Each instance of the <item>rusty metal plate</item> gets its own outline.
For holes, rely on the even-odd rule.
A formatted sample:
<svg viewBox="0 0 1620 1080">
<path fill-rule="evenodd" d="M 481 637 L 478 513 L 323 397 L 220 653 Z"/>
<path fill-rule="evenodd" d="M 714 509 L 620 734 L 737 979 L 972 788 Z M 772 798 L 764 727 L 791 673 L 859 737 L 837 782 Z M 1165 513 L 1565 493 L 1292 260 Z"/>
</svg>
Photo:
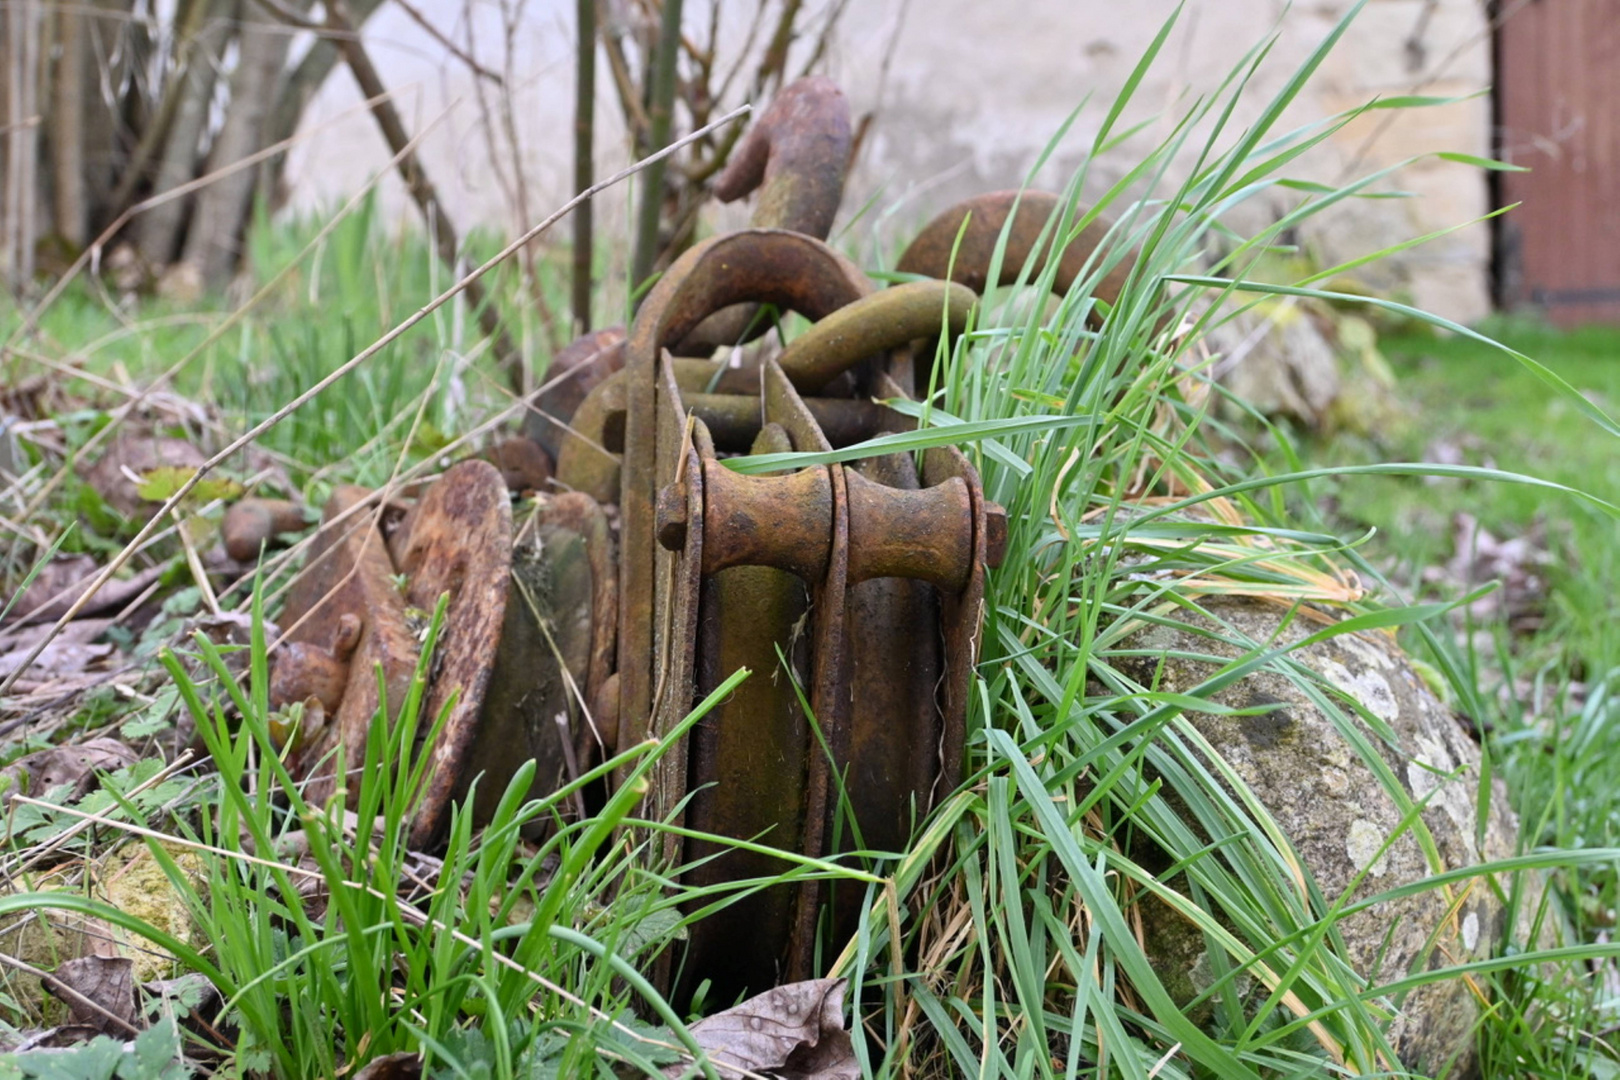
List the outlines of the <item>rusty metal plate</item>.
<svg viewBox="0 0 1620 1080">
<path fill-rule="evenodd" d="M 476 820 L 489 820 L 514 769 L 528 758 L 536 760 L 536 772 L 527 797 L 540 798 L 573 779 L 600 756 L 606 744 L 589 703 L 611 668 L 615 578 L 609 527 L 602 509 L 585 495 L 569 493 L 530 500 L 512 541 L 510 591 L 475 739 L 461 768 L 463 778 L 481 777 L 472 809 Z"/>
<path fill-rule="evenodd" d="M 448 823 L 451 803 L 466 794 L 473 746 L 477 740 L 496 655 L 507 620 L 512 558 L 512 515 L 507 489 L 496 467 L 474 458 L 451 466 L 408 513 L 398 569 L 408 577 L 406 601 L 420 611 L 432 612 L 441 595 L 449 594 L 449 605 L 433 661 L 433 673 L 421 721 L 423 733 L 448 706 L 448 716 L 435 744 L 424 748 L 430 759 L 423 797 L 412 826 L 412 846 L 431 847 Z M 510 753 L 489 763 L 491 770 L 479 780 L 480 798 L 502 790 L 526 755 L 522 750 L 527 738 L 512 737 Z M 509 718 L 492 715 L 489 720 L 499 725 Z M 501 738 L 499 731 L 489 731 L 485 737 Z"/>
<path fill-rule="evenodd" d="M 699 627 L 697 691 L 706 694 L 742 666 L 754 674 L 698 724 L 693 733 L 688 780 L 693 788 L 686 821 L 691 828 L 713 834 L 756 840 L 787 850 L 802 850 L 806 759 L 810 749 L 809 729 L 794 684 L 808 679 L 808 641 L 802 631 L 809 603 L 809 586 L 796 574 L 768 566 L 737 565 L 704 577 Z M 748 895 L 691 928 L 690 956 L 710 959 L 690 972 L 692 977 L 710 978 L 720 999 L 776 984 L 785 968 L 795 904 L 795 889 L 779 886 Z M 779 858 L 693 839 L 686 844 L 684 881 L 696 887 L 778 876 L 790 867 Z M 762 454 L 793 449 L 783 428 L 771 423 L 763 430 L 752 451 Z M 750 940 L 752 948 L 735 948 L 739 936 Z M 781 657 L 787 657 L 789 670 L 783 671 Z"/>
<path fill-rule="evenodd" d="M 965 725 L 973 671 L 978 659 L 979 638 L 983 617 L 986 567 L 991 555 L 989 515 L 977 472 L 962 453 L 953 447 L 932 448 L 924 454 L 923 483 L 932 487 L 960 479 L 966 487 L 974 527 L 968 577 L 959 591 L 941 593 L 941 618 L 945 645 L 946 669 L 941 691 L 942 725 L 939 749 L 940 773 L 944 786 L 953 786 L 961 774 L 965 740 Z M 999 563 L 999 551 L 993 560 Z M 933 792 L 932 798 L 944 792 Z"/>
<path fill-rule="evenodd" d="M 627 377 L 620 371 L 601 381 L 586 395 L 561 436 L 555 472 L 556 484 L 564 490 L 582 492 L 600 503 L 617 502 L 620 486 L 623 419 L 625 411 Z M 617 425 L 620 436 L 616 446 L 608 431 Z"/>
<path fill-rule="evenodd" d="M 660 618 L 652 628 L 657 679 L 650 705 L 650 728 L 630 735 L 630 742 L 646 737 L 661 738 L 674 729 L 696 703 L 694 661 L 706 527 L 705 478 L 701 461 L 715 452 L 705 430 L 682 411 L 673 371 L 666 355 L 659 368 L 656 468 L 663 487 L 673 491 L 684 501 L 686 526 L 676 551 L 657 546 L 656 584 Z M 654 770 L 651 805 L 661 819 L 670 817 L 688 792 L 688 744 L 684 740 L 664 755 Z M 665 855 L 672 861 L 677 857 L 682 841 L 672 834 L 665 837 Z M 622 719 L 635 719 L 621 714 L 620 743 L 629 745 Z"/>
<path fill-rule="evenodd" d="M 339 787 L 337 750 L 343 750 L 346 787 L 356 776 L 369 726 L 380 705 L 377 672 L 380 665 L 390 716 L 404 701 L 417 665 L 418 645 L 373 511 L 356 508 L 373 493 L 361 487 L 340 487 L 329 500 L 304 570 L 291 587 L 281 618 L 287 634 L 272 656 L 271 701 L 278 706 L 314 696 L 330 699 L 335 687 L 342 685 L 336 712 L 320 718 L 308 711 L 305 730 L 298 733 L 287 763 L 294 775 L 306 779 L 305 796 L 315 803 L 324 803 Z"/>
</svg>

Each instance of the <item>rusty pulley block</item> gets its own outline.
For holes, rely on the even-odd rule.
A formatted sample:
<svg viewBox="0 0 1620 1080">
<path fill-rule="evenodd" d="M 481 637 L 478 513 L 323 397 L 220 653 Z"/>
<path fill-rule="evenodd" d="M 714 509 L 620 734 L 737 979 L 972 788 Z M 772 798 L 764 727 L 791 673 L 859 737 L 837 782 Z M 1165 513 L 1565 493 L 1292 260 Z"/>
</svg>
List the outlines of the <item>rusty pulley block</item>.
<svg viewBox="0 0 1620 1080">
<path fill-rule="evenodd" d="M 937 338 L 967 325 L 979 290 L 1006 281 L 1025 265 L 1057 259 L 1057 288 L 1066 288 L 1084 268 L 1096 236 L 1084 234 L 1058 252 L 1044 228 L 1058 201 L 1042 193 L 994 194 L 941 214 L 907 251 L 899 266 L 919 279 L 882 290 L 821 239 L 791 229 L 759 228 L 713 237 L 687 251 L 666 271 L 627 330 L 597 330 L 560 354 L 549 386 L 530 403 L 541 481 L 515 510 L 501 472 L 482 460 L 455 464 L 411 505 L 371 507 L 359 489 L 339 490 L 281 619 L 289 629 L 272 668 L 277 703 L 304 702 L 306 720 L 289 755 L 312 795 L 352 791 L 379 690 L 395 708 L 418 662 L 420 626 L 441 595 L 451 597 L 428 694 L 428 716 L 456 701 L 431 755 L 429 792 L 413 825 L 413 841 L 432 844 L 476 776 L 479 816 L 522 762 L 537 760 L 536 794 L 553 789 L 607 755 L 673 728 L 740 666 L 753 674 L 658 763 L 645 816 L 814 856 L 903 850 L 916 824 L 959 780 L 987 567 L 999 562 L 1007 530 L 1002 510 L 983 496 L 976 470 L 957 449 L 866 458 L 746 476 L 727 459 L 759 453 L 830 450 L 915 425 L 881 402 L 906 397 L 927 377 L 912 370 Z M 811 882 L 754 892 L 696 924 L 677 976 L 664 956 L 660 976 L 677 990 L 710 978 L 719 997 L 813 975 L 818 940 L 841 942 L 861 898 Z M 847 113 L 831 84 L 791 89 L 739 158 L 740 190 L 762 181 L 775 204 L 825 234 L 847 152 Z M 782 860 L 665 833 L 660 855 L 694 886 L 780 876 Z M 812 325 L 778 354 L 745 362 L 693 358 L 738 334 L 738 312 L 795 311 Z M 988 281 L 998 237 L 1005 227 L 1002 282 Z M 826 139 L 809 138 L 794 123 L 831 125 Z M 1099 294 L 1111 300 L 1119 282 L 1106 278 Z"/>
</svg>

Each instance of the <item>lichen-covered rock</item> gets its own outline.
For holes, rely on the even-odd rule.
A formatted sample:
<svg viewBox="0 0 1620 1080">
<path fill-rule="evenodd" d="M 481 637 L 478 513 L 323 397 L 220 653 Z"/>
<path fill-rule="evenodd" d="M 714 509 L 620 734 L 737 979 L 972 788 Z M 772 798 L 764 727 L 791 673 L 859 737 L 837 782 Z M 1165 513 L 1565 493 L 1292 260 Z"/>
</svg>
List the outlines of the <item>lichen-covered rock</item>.
<svg viewBox="0 0 1620 1080">
<path fill-rule="evenodd" d="M 1338 354 L 1305 305 L 1269 301 L 1227 320 L 1207 333 L 1205 341 L 1211 351 L 1219 354 L 1216 371 L 1235 397 L 1268 416 L 1288 416 L 1312 428 L 1319 428 L 1341 393 L 1342 383 Z"/>
<path fill-rule="evenodd" d="M 1331 904 L 1366 870 L 1350 899 L 1359 900 L 1432 875 L 1433 869 L 1414 829 L 1401 829 L 1403 812 L 1378 775 L 1301 684 L 1281 669 L 1250 674 L 1211 698 L 1234 708 L 1274 707 L 1256 716 L 1191 715 L 1187 717 L 1267 808 Z M 1422 814 L 1443 871 L 1507 857 L 1515 852 L 1517 825 L 1499 781 L 1494 786 L 1483 832 L 1476 827 L 1480 750 L 1449 709 L 1439 701 L 1392 639 L 1382 634 L 1344 634 L 1289 654 L 1346 695 L 1342 714 L 1355 724 L 1414 803 L 1428 800 Z M 1503 934 L 1505 915 L 1495 893 L 1482 882 L 1472 888 L 1430 889 L 1353 914 L 1337 923 L 1351 963 L 1376 987 L 1418 970 L 1486 957 Z M 1476 991 L 1462 978 L 1425 985 L 1404 997 L 1390 1030 L 1391 1042 L 1408 1066 L 1429 1074 L 1450 1066 L 1454 1076 L 1473 1071 L 1472 1033 L 1480 1012 Z M 1238 636 L 1272 647 L 1296 644 L 1323 624 L 1298 615 L 1282 630 L 1286 608 L 1254 600 L 1214 599 L 1203 605 L 1225 628 L 1202 616 L 1181 616 L 1187 628 L 1156 626 L 1135 634 L 1127 648 L 1231 658 L 1247 652 L 1220 638 Z M 1168 988 L 1185 1003 L 1212 980 L 1203 936 L 1161 904 L 1143 907 L 1148 944 Z M 1166 692 L 1188 692 L 1215 672 L 1214 663 L 1157 654 L 1121 663 L 1135 677 Z M 1396 745 L 1388 745 L 1350 702 L 1389 727 Z"/>
</svg>

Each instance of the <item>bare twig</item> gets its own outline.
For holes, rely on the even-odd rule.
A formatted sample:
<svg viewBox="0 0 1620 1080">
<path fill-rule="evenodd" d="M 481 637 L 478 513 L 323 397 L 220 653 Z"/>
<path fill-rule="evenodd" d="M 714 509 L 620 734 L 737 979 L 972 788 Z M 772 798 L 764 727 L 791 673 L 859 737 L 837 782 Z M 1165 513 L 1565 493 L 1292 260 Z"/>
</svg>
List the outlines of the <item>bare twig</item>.
<svg viewBox="0 0 1620 1080">
<path fill-rule="evenodd" d="M 396 4 L 405 12 L 407 16 L 478 77 L 489 81 L 502 88 L 506 87 L 506 81 L 502 75 L 483 66 L 473 56 L 456 45 L 454 41 L 436 27 L 420 10 L 407 0 L 395 0 Z"/>
<path fill-rule="evenodd" d="M 0 355 L 8 354 L 13 343 L 38 331 L 39 320 L 54 304 L 83 270 L 94 260 L 99 260 L 106 245 L 137 215 L 169 201 L 183 197 L 237 171 L 257 165 L 282 153 L 326 128 L 344 121 L 356 110 L 372 107 L 375 103 L 367 100 L 313 127 L 270 145 L 247 157 L 144 200 L 126 209 L 81 253 L 40 301 L 26 310 L 23 317 L 0 344 Z"/>
<path fill-rule="evenodd" d="M 574 135 L 574 184 L 576 192 L 589 189 L 593 176 L 596 27 L 595 0 L 576 0 L 577 35 L 576 92 Z M 574 215 L 572 262 L 572 310 L 574 335 L 582 334 L 591 328 L 592 269 L 594 240 L 592 206 L 587 201 Z"/>
<path fill-rule="evenodd" d="M 656 57 L 652 76 L 650 117 L 649 150 L 660 151 L 670 140 L 683 0 L 664 0 Z M 645 175 L 634 244 L 630 281 L 632 288 L 637 288 L 652 272 L 658 253 L 658 226 L 662 211 L 664 167 L 661 153 Z"/>
<path fill-rule="evenodd" d="M 788 52 L 793 40 L 793 33 L 797 16 L 803 0 L 786 0 L 765 54 L 755 75 L 753 97 L 757 100 L 765 94 L 773 81 L 780 87 L 785 75 Z"/>
<path fill-rule="evenodd" d="M 58 619 L 51 632 L 38 642 L 15 671 L 0 683 L 0 695 L 7 691 L 25 669 L 31 666 L 51 641 L 113 576 L 166 516 L 170 516 L 202 479 L 222 462 L 263 435 L 297 409 L 377 354 L 543 233 L 582 202 L 675 153 L 696 139 L 747 114 L 751 107 L 745 104 L 649 157 L 635 163 L 572 198 L 562 206 L 360 352 L 205 461 L 173 493 L 127 545 L 107 564 L 75 603 Z"/>
<path fill-rule="evenodd" d="M 280 287 L 309 253 L 319 247 L 364 199 L 372 187 L 369 183 L 353 196 L 317 233 L 295 258 L 279 271 L 244 304 L 229 315 L 200 342 L 166 369 L 113 413 L 110 421 L 74 450 L 62 468 L 36 492 L 26 508 L 25 517 L 31 517 L 79 461 L 113 435 L 124 420 L 154 392 L 214 344 L 264 298 Z M 136 213 L 211 181 L 218 173 L 205 176 L 136 205 L 123 213 L 74 264 L 0 347 L 0 355 L 8 355 L 11 345 L 64 291 L 67 284 L 116 232 Z M 294 139 L 269 147 L 253 157 L 261 158 L 280 151 Z M 252 159 L 246 159 L 219 171 L 223 173 L 249 165 Z M 419 141 L 446 113 L 447 109 L 416 137 Z"/>
<path fill-rule="evenodd" d="M 0 875 L 8 881 L 38 865 L 45 857 L 65 846 L 67 842 L 91 828 L 96 822 L 82 819 L 73 826 L 52 836 L 39 844 L 18 854 L 12 864 L 0 869 Z M 195 764 L 193 751 L 186 749 L 172 762 L 150 777 L 125 793 L 125 798 L 131 798 L 155 787 L 187 768 Z"/>
<path fill-rule="evenodd" d="M 632 145 L 642 145 L 647 139 L 651 124 L 634 83 L 624 49 L 622 33 L 608 28 L 600 35 L 604 49 L 608 58 L 610 71 L 632 141 Z"/>
</svg>

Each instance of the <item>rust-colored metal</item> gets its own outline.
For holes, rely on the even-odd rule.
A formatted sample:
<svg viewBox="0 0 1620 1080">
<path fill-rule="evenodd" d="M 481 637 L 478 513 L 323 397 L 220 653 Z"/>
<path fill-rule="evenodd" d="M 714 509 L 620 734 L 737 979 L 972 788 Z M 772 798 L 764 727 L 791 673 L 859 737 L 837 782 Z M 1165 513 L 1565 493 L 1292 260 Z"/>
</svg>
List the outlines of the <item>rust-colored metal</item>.
<svg viewBox="0 0 1620 1080">
<path fill-rule="evenodd" d="M 292 641 L 284 645 L 272 673 L 269 698 L 278 705 L 300 703 L 321 708 L 321 723 L 327 714 L 335 714 L 348 687 L 352 656 L 360 640 L 361 624 L 359 617 L 351 612 L 339 616 L 333 639 L 327 646 L 307 641 Z"/>
<path fill-rule="evenodd" d="M 955 476 L 933 487 L 908 490 L 876 482 L 853 470 L 846 472 L 850 541 L 849 578 L 853 583 L 887 576 L 925 580 L 948 592 L 959 592 L 971 578 L 974 534 L 973 508 L 965 480 Z"/>
<path fill-rule="evenodd" d="M 654 477 L 666 487 L 682 488 L 687 495 L 687 527 L 681 551 L 673 552 L 654 547 L 644 535 L 641 542 L 657 557 L 652 645 L 657 675 L 645 734 L 660 739 L 674 729 L 696 703 L 694 642 L 696 638 L 705 533 L 705 480 L 701 462 L 715 453 L 702 425 L 689 420 L 681 408 L 673 370 L 666 356 L 657 366 Z M 655 815 L 680 821 L 677 809 L 689 790 L 688 747 L 684 742 L 657 762 L 650 802 Z M 621 618 L 621 722 L 618 735 L 622 746 L 628 737 L 641 738 L 644 734 L 626 730 L 623 706 L 626 628 Z M 674 862 L 683 843 L 671 833 L 664 838 L 664 855 Z"/>
<path fill-rule="evenodd" d="M 604 511 L 593 499 L 578 493 L 566 493 L 527 500 L 512 538 L 510 590 L 498 645 L 490 641 L 491 678 L 469 758 L 460 766 L 463 777 L 485 774 L 472 810 L 477 817 L 491 812 L 514 768 L 532 756 L 538 762 L 530 797 L 544 796 L 572 778 L 581 763 L 592 760 L 608 744 L 591 704 L 609 678 L 612 666 L 616 579 L 611 533 Z"/>
<path fill-rule="evenodd" d="M 1035 281 L 1056 244 L 1057 215 L 1064 205 L 1059 196 L 1047 192 L 1026 190 L 988 193 L 955 205 L 935 217 L 908 246 L 896 267 L 897 272 L 957 282 L 980 294 L 988 287 L 1013 285 L 1029 265 L 1028 281 Z M 1111 223 L 1098 219 L 1086 226 L 1061 252 L 1052 283 L 1053 292 L 1066 295 L 1108 233 Z M 1094 290 L 1094 296 L 1111 304 L 1117 299 L 1129 274 L 1129 263 L 1122 261 L 1107 272 Z M 991 264 L 1005 230 L 1006 240 L 997 281 L 989 282 Z M 1031 257 L 1039 252 L 1039 260 L 1031 265 Z"/>
<path fill-rule="evenodd" d="M 951 649 L 941 613 L 976 581 L 969 560 L 982 548 L 983 506 L 964 476 L 920 480 L 908 454 L 852 468 L 825 465 L 761 478 L 736 474 L 717 459 L 704 415 L 723 420 L 729 442 L 748 430 L 773 432 L 765 444 L 824 451 L 832 446 L 818 417 L 845 412 L 864 436 L 912 423 L 873 402 L 807 400 L 776 361 L 740 379 L 735 371 L 668 358 L 662 349 L 715 307 L 743 299 L 776 303 L 833 325 L 794 367 L 806 382 L 822 386 L 867 357 L 882 369 L 888 348 L 964 324 L 975 298 L 962 286 L 927 283 L 883 304 L 822 245 L 783 232 L 749 232 L 721 238 L 689 253 L 661 282 L 632 329 L 625 372 L 625 431 L 621 496 L 625 560 L 621 574 L 620 741 L 666 729 L 746 656 L 755 672 L 779 670 L 778 648 L 806 687 L 811 716 L 801 718 L 778 687 L 758 687 L 747 712 L 728 707 L 713 713 L 660 776 L 661 808 L 692 792 L 686 824 L 735 838 L 776 835 L 808 852 L 828 854 L 839 801 L 833 793 L 855 775 L 864 789 L 849 799 L 865 843 L 899 848 L 942 780 L 960 772 L 961 715 L 937 687 L 970 671 L 971 650 Z M 778 894 L 708 920 L 693 942 L 687 969 L 729 994 L 768 977 L 811 975 L 823 890 L 805 882 L 790 901 Z M 739 763 L 784 759 L 778 744 L 791 737 L 804 740 L 774 775 L 798 795 L 789 816 L 776 801 L 701 795 L 713 785 L 734 786 Z M 647 426 L 656 432 L 656 495 L 637 474 Z M 657 539 L 652 589 L 636 587 L 636 552 Z M 727 880 L 748 862 L 726 854 L 692 880 Z M 701 862 L 716 851 L 696 841 L 666 851 L 676 864 Z M 646 714 L 632 691 L 640 656 L 648 656 Z M 756 380 L 757 396 L 706 391 Z M 741 954 L 720 944 L 746 935 L 753 945 Z M 656 407 L 656 425 L 639 421 L 648 397 Z M 696 597 L 698 633 L 682 635 Z M 633 644 L 639 624 L 653 640 L 649 651 Z M 641 374 L 657 363 L 658 383 L 650 388 Z M 764 729 L 744 716 L 772 717 Z M 812 716 L 821 736 L 808 736 Z"/>
<path fill-rule="evenodd" d="M 766 566 L 738 565 L 705 576 L 702 586 L 696 678 L 698 694 L 707 693 L 740 667 L 756 673 L 707 716 L 693 732 L 690 760 L 691 777 L 709 781 L 692 792 L 687 825 L 702 832 L 749 837 L 788 851 L 803 850 L 803 805 L 808 757 L 813 748 L 795 685 L 808 677 L 808 640 L 798 629 L 808 615 L 810 584 L 790 572 Z M 691 956 L 704 959 L 704 976 L 727 988 L 774 985 L 785 967 L 797 890 L 778 885 L 738 900 L 721 918 L 701 921 L 691 929 Z M 776 877 L 789 867 L 779 858 L 695 839 L 686 846 L 687 882 L 700 887 L 738 880 Z M 793 445 L 780 424 L 766 424 L 751 449 L 758 454 L 791 450 Z M 739 930 L 745 930 L 752 947 L 737 948 Z"/>
<path fill-rule="evenodd" d="M 622 437 L 626 398 L 626 379 L 617 373 L 599 384 L 586 395 L 563 437 L 556 465 L 555 481 L 562 490 L 583 493 L 602 503 L 617 501 L 619 495 Z M 619 433 L 617 441 L 609 438 L 610 427 Z M 615 442 L 615 449 L 606 445 L 611 441 Z"/>
<path fill-rule="evenodd" d="M 222 525 L 222 536 L 227 555 L 239 562 L 252 562 L 258 558 L 262 549 L 282 534 L 302 532 L 307 526 L 304 507 L 298 503 L 286 500 L 249 497 L 239 500 L 227 509 Z"/>
<path fill-rule="evenodd" d="M 748 450 L 760 433 L 764 422 L 758 392 L 751 395 L 735 394 L 683 393 L 683 400 L 687 410 L 705 423 L 718 450 L 736 452 Z M 840 448 L 871 437 L 879 433 L 890 410 L 868 399 L 832 398 L 809 398 L 804 403 L 832 446 Z"/>
<path fill-rule="evenodd" d="M 798 79 L 783 90 L 749 130 L 715 182 L 714 193 L 721 202 L 732 202 L 759 190 L 752 221 L 755 227 L 784 228 L 824 240 L 829 234 L 840 204 L 852 139 L 848 101 L 841 90 L 830 78 L 810 77 Z"/>
<path fill-rule="evenodd" d="M 542 492 L 548 489 L 553 473 L 553 462 L 547 452 L 527 436 L 516 436 L 504 440 L 488 449 L 480 456 L 498 469 L 508 490 L 514 493 Z"/>
<path fill-rule="evenodd" d="M 786 229 L 824 241 L 830 233 L 839 206 L 852 144 L 849 104 L 839 87 L 828 78 L 806 77 L 791 83 L 776 97 L 743 138 L 714 186 L 715 196 L 729 203 L 758 190 L 751 223 L 754 228 Z M 682 338 L 675 351 L 686 356 L 709 355 L 716 347 L 739 345 L 758 337 L 771 327 L 756 304 L 742 304 L 716 312 Z"/>
<path fill-rule="evenodd" d="M 546 371 L 541 386 L 530 399 L 523 423 L 523 433 L 544 448 L 554 462 L 560 455 L 565 435 L 586 396 L 606 379 L 623 368 L 625 333 L 624 327 L 611 327 L 585 333 L 556 354 Z"/>
<path fill-rule="evenodd" d="M 960 284 L 938 280 L 906 283 L 863 297 L 814 324 L 784 350 L 777 362 L 801 392 L 816 392 L 854 365 L 917 338 L 938 337 L 943 330 L 953 336 L 962 332 L 978 298 L 972 290 Z"/>
<path fill-rule="evenodd" d="M 391 663 L 415 665 L 413 630 L 444 592 L 452 598 L 422 715 L 449 708 L 443 734 L 429 747 L 429 785 L 411 839 L 429 845 L 442 833 L 450 806 L 481 775 L 471 812 L 486 816 L 521 762 L 539 760 L 532 796 L 545 793 L 603 756 L 674 731 L 698 701 L 742 666 L 754 674 L 658 760 L 642 813 L 702 834 L 752 840 L 821 857 L 858 848 L 895 852 L 961 772 L 966 712 L 983 605 L 985 568 L 1005 548 L 1006 516 L 984 497 L 968 459 L 949 447 L 748 477 L 726 466 L 723 454 L 825 451 L 915 424 L 879 401 L 906 395 L 911 341 L 961 333 L 989 276 L 985 232 L 1010 225 L 1006 279 L 1049 242 L 1038 237 L 1057 200 L 1036 192 L 1014 213 L 1005 193 L 944 215 L 902 261 L 902 270 L 943 274 L 938 239 L 973 214 L 953 282 L 920 280 L 882 291 L 820 240 L 789 229 L 751 229 L 703 241 L 679 258 L 651 291 L 630 330 L 590 334 L 559 354 L 524 426 L 534 440 L 490 455 L 510 476 L 481 460 L 459 463 L 425 491 L 384 541 L 370 516 L 359 521 L 343 568 L 343 603 L 283 647 L 279 697 L 304 702 L 317 721 L 305 762 L 339 746 L 356 763 L 366 730 L 318 720 L 363 710 L 361 673 L 373 669 L 375 604 L 399 614 L 407 641 Z M 851 932 L 860 892 L 809 881 L 750 894 L 694 925 L 677 985 L 673 953 L 655 961 L 654 980 L 680 996 L 706 978 L 719 998 L 813 975 L 818 948 Z M 787 91 L 744 144 L 722 191 L 764 185 L 756 218 L 822 232 L 831 224 L 848 147 L 814 110 L 843 103 L 812 82 Z M 673 355 L 757 304 L 799 313 L 813 324 L 778 357 L 735 366 Z M 782 859 L 666 830 L 651 847 L 667 869 L 698 888 L 781 874 Z M 1071 284 L 1092 248 L 1074 243 L 1058 259 L 1059 289 Z M 532 450 L 557 462 L 549 482 L 524 463 Z M 515 531 L 509 490 L 524 493 Z"/>
<path fill-rule="evenodd" d="M 872 291 L 871 283 L 848 260 L 812 238 L 781 230 L 749 230 L 712 238 L 693 247 L 672 265 L 646 299 L 628 338 L 625 369 L 626 417 L 625 456 L 621 482 L 620 668 L 620 745 L 645 737 L 651 726 L 654 665 L 653 634 L 655 603 L 654 570 L 657 554 L 653 503 L 658 486 L 656 370 L 662 352 L 710 314 L 734 303 L 749 301 L 772 303 L 816 320 Z"/>
<path fill-rule="evenodd" d="M 360 487 L 341 487 L 330 498 L 304 570 L 294 582 L 280 618 L 287 634 L 271 659 L 272 705 L 279 707 L 314 696 L 322 702 L 324 724 L 301 731 L 288 766 L 307 779 L 306 796 L 316 803 L 323 802 L 354 775 L 338 776 L 339 758 L 345 771 L 358 769 L 370 724 L 380 705 L 377 670 L 380 666 L 390 716 L 403 704 L 418 661 L 419 648 L 404 599 L 395 581 L 395 571 L 372 514 L 360 506 L 372 493 Z M 327 707 L 338 681 L 344 683 L 335 708 Z"/>
<path fill-rule="evenodd" d="M 825 572 L 831 549 L 833 483 L 827 468 L 809 468 L 782 476 L 742 476 L 713 459 L 703 462 L 706 526 L 710 536 L 704 550 L 703 573 L 711 575 L 734 565 L 768 566 L 792 572 L 807 582 L 818 582 Z"/>
<path fill-rule="evenodd" d="M 397 569 L 407 578 L 406 599 L 417 611 L 432 612 L 443 594 L 450 598 L 433 663 L 434 671 L 421 720 L 429 725 L 448 708 L 447 717 L 436 741 L 427 750 L 429 761 L 425 790 L 410 832 L 414 846 L 432 846 L 447 823 L 451 802 L 466 795 L 475 743 L 482 738 L 507 743 L 502 752 L 480 760 L 490 770 L 480 781 L 478 800 L 497 798 L 533 743 L 555 761 L 556 731 L 548 716 L 537 733 L 510 715 L 483 714 L 498 649 L 508 647 L 515 620 L 507 620 L 512 560 L 512 515 L 507 489 L 497 469 L 475 458 L 452 466 L 409 512 L 401 528 L 406 537 Z"/>
<path fill-rule="evenodd" d="M 528 796 L 541 796 L 563 784 L 580 762 L 610 746 L 585 703 L 604 698 L 613 673 L 617 581 L 611 531 L 600 505 L 581 493 L 530 496 L 521 528 L 514 531 L 508 486 L 497 468 L 482 459 L 469 459 L 449 468 L 394 525 L 386 547 L 374 515 L 349 513 L 369 494 L 362 489 L 341 489 L 327 508 L 328 525 L 316 541 L 317 555 L 296 581 L 284 616 L 294 627 L 278 649 L 272 671 L 272 699 L 277 705 L 304 702 L 306 719 L 291 750 L 290 765 L 307 780 L 309 797 L 323 802 L 338 791 L 336 764 L 341 759 L 352 782 L 378 706 L 375 665 L 383 663 L 391 716 L 397 712 L 417 663 L 418 641 L 442 595 L 449 598 L 419 719 L 421 736 L 442 714 L 446 720 L 433 742 L 415 749 L 429 758 L 425 792 L 410 828 L 413 845 L 430 847 L 441 836 L 451 804 L 472 794 L 471 813 L 487 819 L 518 767 L 531 758 L 540 763 Z M 346 529 L 334 521 L 347 512 Z"/>
</svg>

